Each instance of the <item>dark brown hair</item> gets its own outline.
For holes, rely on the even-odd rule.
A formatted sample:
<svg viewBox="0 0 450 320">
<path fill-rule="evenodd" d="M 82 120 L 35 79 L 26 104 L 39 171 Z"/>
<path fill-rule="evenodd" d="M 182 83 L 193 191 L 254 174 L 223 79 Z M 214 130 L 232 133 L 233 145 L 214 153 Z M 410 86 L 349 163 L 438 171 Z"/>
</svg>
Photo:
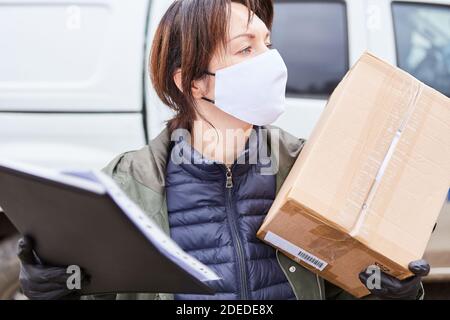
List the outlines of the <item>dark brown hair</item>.
<svg viewBox="0 0 450 320">
<path fill-rule="evenodd" d="M 249 9 L 249 22 L 253 12 L 271 29 L 273 17 L 273 0 L 175 0 L 164 15 L 156 31 L 151 50 L 149 69 L 152 83 L 160 99 L 175 111 L 176 115 L 167 124 L 170 132 L 178 128 L 183 128 L 191 131 L 193 122 L 196 118 L 195 107 L 195 101 L 191 91 L 191 82 L 203 78 L 214 53 L 219 49 L 224 49 L 226 45 L 231 7 L 231 2 L 241 3 Z M 173 77 L 175 73 L 181 67 L 182 93 L 175 84 Z"/>
</svg>

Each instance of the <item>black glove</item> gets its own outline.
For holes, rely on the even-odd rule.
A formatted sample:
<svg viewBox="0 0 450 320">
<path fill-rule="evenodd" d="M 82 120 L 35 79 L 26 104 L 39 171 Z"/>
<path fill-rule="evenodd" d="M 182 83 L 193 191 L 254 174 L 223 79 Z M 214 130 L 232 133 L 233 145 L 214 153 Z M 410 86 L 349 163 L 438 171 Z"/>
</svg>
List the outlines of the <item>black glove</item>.
<svg viewBox="0 0 450 320">
<path fill-rule="evenodd" d="M 18 256 L 21 262 L 21 266 L 19 279 L 24 294 L 30 299 L 44 300 L 63 299 L 79 299 L 80 295 L 79 290 L 72 290 L 67 287 L 67 280 L 71 274 L 67 274 L 67 268 L 46 266 L 40 263 L 33 250 L 32 241 L 28 238 L 24 237 L 18 241 Z M 81 277 L 82 284 L 86 278 L 82 272 Z"/>
<path fill-rule="evenodd" d="M 430 267 L 426 260 L 421 259 L 410 263 L 408 267 L 410 271 L 415 275 L 405 280 L 400 280 L 381 271 L 380 272 L 380 288 L 374 288 L 372 289 L 368 288 L 373 295 L 381 299 L 417 299 L 421 285 L 421 278 L 429 274 Z M 360 280 L 367 288 L 369 278 L 372 274 L 372 272 L 365 270 L 358 275 Z"/>
</svg>

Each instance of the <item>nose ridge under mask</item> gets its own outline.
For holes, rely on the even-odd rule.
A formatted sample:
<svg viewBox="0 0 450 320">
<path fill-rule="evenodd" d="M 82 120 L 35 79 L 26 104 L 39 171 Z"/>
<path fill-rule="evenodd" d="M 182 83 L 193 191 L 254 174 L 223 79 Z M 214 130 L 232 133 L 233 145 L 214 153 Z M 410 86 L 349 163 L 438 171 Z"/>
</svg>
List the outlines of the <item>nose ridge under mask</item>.
<svg viewBox="0 0 450 320">
<path fill-rule="evenodd" d="M 287 79 L 288 75 L 286 66 L 279 52 L 274 48 L 255 57 L 223 69 L 217 70 L 215 74 L 206 71 L 207 74 L 215 76 L 215 101 L 204 96 L 203 99 L 212 103 L 223 111 L 241 120 L 251 124 L 260 125 L 266 125 L 275 121 L 285 110 L 285 95 Z"/>
</svg>

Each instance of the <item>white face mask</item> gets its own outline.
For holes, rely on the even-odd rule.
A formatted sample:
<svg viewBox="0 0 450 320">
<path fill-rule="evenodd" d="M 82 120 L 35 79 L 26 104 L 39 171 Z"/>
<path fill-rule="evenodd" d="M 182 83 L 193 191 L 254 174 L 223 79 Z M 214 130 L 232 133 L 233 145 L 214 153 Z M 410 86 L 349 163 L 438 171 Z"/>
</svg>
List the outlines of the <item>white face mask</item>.
<svg viewBox="0 0 450 320">
<path fill-rule="evenodd" d="M 276 49 L 272 49 L 255 57 L 223 69 L 218 70 L 215 74 L 207 72 L 210 75 L 215 76 L 215 101 L 205 97 L 201 98 L 212 103 L 225 112 L 245 122 L 256 125 L 266 125 L 275 121 L 285 111 L 285 94 L 287 79 L 287 68 L 282 58 Z"/>
</svg>

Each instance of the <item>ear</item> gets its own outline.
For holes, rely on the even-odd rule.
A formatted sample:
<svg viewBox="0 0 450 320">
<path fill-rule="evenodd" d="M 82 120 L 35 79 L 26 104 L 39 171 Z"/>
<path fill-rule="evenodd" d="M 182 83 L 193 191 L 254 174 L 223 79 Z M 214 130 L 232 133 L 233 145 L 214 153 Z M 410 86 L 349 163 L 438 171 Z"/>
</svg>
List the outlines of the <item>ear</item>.
<svg viewBox="0 0 450 320">
<path fill-rule="evenodd" d="M 194 99 L 200 99 L 205 96 L 208 92 L 208 86 L 207 79 L 205 78 L 201 78 L 203 79 L 196 80 L 192 82 L 191 89 Z M 180 68 L 178 68 L 175 72 L 173 76 L 173 79 L 177 87 L 180 91 L 181 92 L 183 92 L 182 81 L 182 73 Z"/>
<path fill-rule="evenodd" d="M 175 72 L 173 76 L 173 79 L 176 85 L 180 91 L 181 92 L 183 92 L 182 84 L 181 69 L 182 68 L 178 68 Z"/>
<path fill-rule="evenodd" d="M 196 80 L 192 82 L 191 91 L 192 89 L 192 94 L 195 99 L 201 99 L 206 93 L 207 92 L 204 79 L 200 80 Z"/>
<path fill-rule="evenodd" d="M 211 77 L 203 77 L 201 78 L 193 81 L 191 86 L 192 96 L 196 99 L 200 99 L 203 97 L 213 94 L 213 92 L 210 92 L 210 87 L 214 88 L 214 79 L 211 79 Z M 212 99 L 214 98 L 213 96 Z"/>
</svg>

